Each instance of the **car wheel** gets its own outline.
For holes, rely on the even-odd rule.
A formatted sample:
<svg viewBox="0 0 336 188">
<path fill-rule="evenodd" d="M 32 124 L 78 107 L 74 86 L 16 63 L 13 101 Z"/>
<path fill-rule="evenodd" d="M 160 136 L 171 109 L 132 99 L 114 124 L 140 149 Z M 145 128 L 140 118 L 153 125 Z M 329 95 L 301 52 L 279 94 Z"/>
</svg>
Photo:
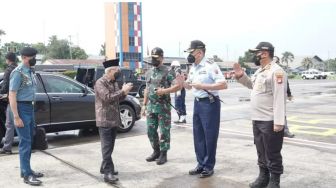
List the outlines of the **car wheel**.
<svg viewBox="0 0 336 188">
<path fill-rule="evenodd" d="M 139 90 L 139 97 L 142 98 L 144 97 L 144 91 L 146 86 L 141 86 Z"/>
<path fill-rule="evenodd" d="M 305 76 L 302 77 L 305 81 L 306 77 Z"/>
<path fill-rule="evenodd" d="M 120 105 L 120 112 L 121 124 L 118 128 L 118 131 L 124 133 L 130 131 L 134 125 L 135 121 L 135 113 L 132 107 L 128 105 L 124 104 L 122 105 Z"/>
</svg>

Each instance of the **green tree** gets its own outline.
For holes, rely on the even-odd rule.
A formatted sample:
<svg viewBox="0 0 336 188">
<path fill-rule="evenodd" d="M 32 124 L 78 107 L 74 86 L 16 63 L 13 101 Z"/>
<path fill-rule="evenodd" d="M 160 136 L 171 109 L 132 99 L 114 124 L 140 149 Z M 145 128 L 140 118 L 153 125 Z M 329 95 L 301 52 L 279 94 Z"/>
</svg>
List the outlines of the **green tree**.
<svg viewBox="0 0 336 188">
<path fill-rule="evenodd" d="M 101 45 L 100 54 L 99 52 L 100 56 L 106 56 L 106 44 L 105 43 Z"/>
<path fill-rule="evenodd" d="M 286 63 L 286 70 L 288 73 L 289 68 L 288 64 L 292 62 L 293 62 L 294 58 L 294 57 L 293 53 L 287 51 L 283 53 L 282 54 L 281 62 L 284 63 Z"/>
<path fill-rule="evenodd" d="M 3 54 L 4 54 L 4 51 L 0 48 L 0 66 L 0 70 L 3 70 L 4 66 L 5 66 Z M 4 30 L 0 29 L 0 46 L 1 47 L 1 41 L 1 36 L 6 34 Z"/>
<path fill-rule="evenodd" d="M 301 63 L 304 67 L 304 68 L 308 70 L 310 68 L 313 66 L 312 58 L 307 57 L 303 59 Z"/>
<path fill-rule="evenodd" d="M 246 51 L 244 54 L 244 56 L 240 56 L 238 60 L 238 62 L 241 66 L 245 68 L 250 69 L 250 67 L 244 63 L 251 62 L 252 62 L 253 56 L 254 58 L 254 54 L 249 52 L 250 51 Z"/>
<path fill-rule="evenodd" d="M 325 61 L 324 62 L 326 69 L 326 71 L 331 71 L 335 72 L 336 70 L 336 58 L 334 59 L 329 59 Z"/>
<path fill-rule="evenodd" d="M 56 35 L 54 35 L 49 38 L 49 42 L 47 48 L 47 58 L 56 59 L 70 59 L 70 48 L 69 44 L 67 40 L 59 40 Z"/>
<path fill-rule="evenodd" d="M 45 54 L 43 55 L 47 54 L 47 48 L 44 43 L 38 42 L 40 43 L 32 44 L 32 47 L 36 49 L 37 50 L 39 54 Z"/>
<path fill-rule="evenodd" d="M 71 50 L 72 58 L 75 59 L 87 59 L 88 55 L 86 54 L 85 50 L 77 46 L 76 47 L 72 47 Z"/>
<path fill-rule="evenodd" d="M 22 48 L 27 46 L 31 46 L 30 44 L 26 43 L 21 43 L 12 41 L 8 43 L 5 43 L 2 47 L 2 51 L 6 52 L 5 53 L 9 52 L 13 52 L 17 54 L 17 55 L 21 55 L 19 53 Z"/>
<path fill-rule="evenodd" d="M 68 40 L 63 39 L 59 40 L 57 37 L 57 36 L 54 35 L 49 38 L 49 42 L 47 48 L 47 53 L 46 58 L 57 59 L 71 59 L 69 58 L 78 59 L 85 59 L 88 57 L 85 51 L 79 47 L 71 47 L 71 50 L 70 48 L 70 44 Z M 71 56 L 70 54 L 71 51 Z"/>
</svg>

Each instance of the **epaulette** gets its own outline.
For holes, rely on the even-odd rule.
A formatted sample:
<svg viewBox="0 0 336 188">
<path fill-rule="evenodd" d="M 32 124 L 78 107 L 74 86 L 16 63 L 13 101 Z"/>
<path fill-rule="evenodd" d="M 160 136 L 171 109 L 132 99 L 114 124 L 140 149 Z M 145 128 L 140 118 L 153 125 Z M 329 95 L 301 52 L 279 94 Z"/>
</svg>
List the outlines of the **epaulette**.
<svg viewBox="0 0 336 188">
<path fill-rule="evenodd" d="M 206 62 L 209 64 L 213 64 L 214 62 L 215 61 L 211 59 L 207 59 Z"/>
</svg>

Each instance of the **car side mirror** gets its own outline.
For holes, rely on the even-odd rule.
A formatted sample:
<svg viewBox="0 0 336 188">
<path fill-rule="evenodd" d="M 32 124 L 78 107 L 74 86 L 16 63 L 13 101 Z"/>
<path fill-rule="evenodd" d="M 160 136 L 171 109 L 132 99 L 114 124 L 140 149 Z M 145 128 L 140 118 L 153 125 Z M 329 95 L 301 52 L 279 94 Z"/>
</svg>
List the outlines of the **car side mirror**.
<svg viewBox="0 0 336 188">
<path fill-rule="evenodd" d="M 87 96 L 88 92 L 87 86 L 86 85 L 84 89 L 83 87 L 82 93 L 83 92 L 82 98 L 83 97 Z"/>
</svg>

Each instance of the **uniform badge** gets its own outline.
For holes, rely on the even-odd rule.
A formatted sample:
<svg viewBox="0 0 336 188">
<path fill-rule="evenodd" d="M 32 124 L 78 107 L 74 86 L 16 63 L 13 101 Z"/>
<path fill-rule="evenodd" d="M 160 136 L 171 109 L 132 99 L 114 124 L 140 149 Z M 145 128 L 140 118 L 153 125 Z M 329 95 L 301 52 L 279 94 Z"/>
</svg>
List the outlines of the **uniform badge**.
<svg viewBox="0 0 336 188">
<path fill-rule="evenodd" d="M 215 74 L 218 74 L 218 70 L 216 69 L 214 70 Z"/>
<path fill-rule="evenodd" d="M 283 83 L 283 79 L 284 75 L 282 72 L 276 72 L 275 74 L 276 78 L 276 82 L 279 84 L 282 84 Z"/>
</svg>

